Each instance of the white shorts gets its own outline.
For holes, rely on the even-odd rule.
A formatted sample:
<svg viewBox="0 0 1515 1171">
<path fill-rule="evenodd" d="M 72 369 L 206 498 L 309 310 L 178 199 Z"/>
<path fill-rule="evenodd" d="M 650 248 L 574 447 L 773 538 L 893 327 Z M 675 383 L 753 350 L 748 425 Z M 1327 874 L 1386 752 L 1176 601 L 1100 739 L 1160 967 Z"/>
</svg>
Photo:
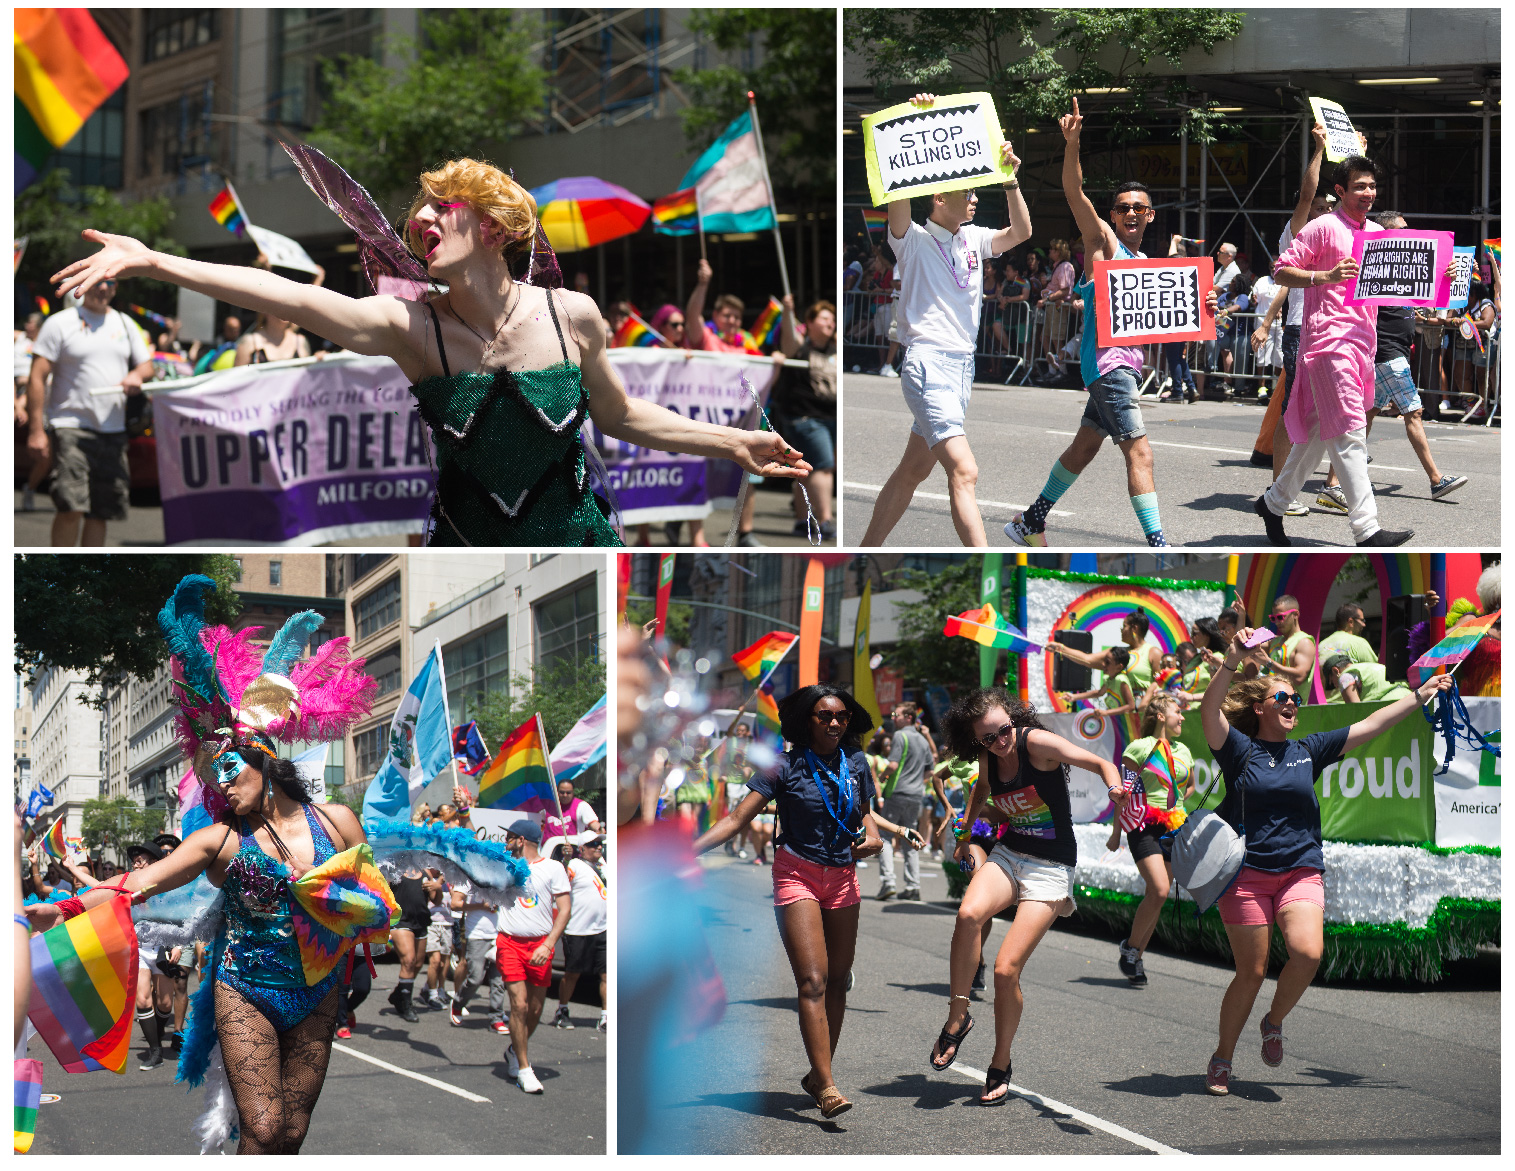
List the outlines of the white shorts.
<svg viewBox="0 0 1515 1171">
<path fill-rule="evenodd" d="M 428 927 L 426 943 L 426 951 L 447 956 L 452 954 L 453 927 L 451 922 L 445 923 L 431 922 Z"/>
<path fill-rule="evenodd" d="M 998 866 L 1016 885 L 1017 901 L 1034 901 L 1054 904 L 1060 917 L 1070 916 L 1075 908 L 1072 892 L 1073 868 L 1014 852 L 1000 842 L 995 844 L 988 861 Z"/>
</svg>

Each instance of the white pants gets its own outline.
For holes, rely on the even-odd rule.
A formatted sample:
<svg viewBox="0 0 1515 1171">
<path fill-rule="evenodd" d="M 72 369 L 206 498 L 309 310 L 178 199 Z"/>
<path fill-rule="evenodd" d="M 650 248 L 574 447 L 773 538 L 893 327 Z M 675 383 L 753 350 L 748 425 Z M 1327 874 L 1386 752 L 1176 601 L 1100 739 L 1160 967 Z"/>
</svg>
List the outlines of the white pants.
<svg viewBox="0 0 1515 1171">
<path fill-rule="evenodd" d="M 1365 429 L 1357 429 L 1326 441 L 1316 437 L 1292 446 L 1280 475 L 1264 495 L 1265 504 L 1276 516 L 1283 516 L 1302 488 L 1307 478 L 1313 474 L 1323 455 L 1328 457 L 1348 502 L 1348 517 L 1354 540 L 1360 543 L 1379 530 L 1374 496 L 1368 470 Z"/>
</svg>

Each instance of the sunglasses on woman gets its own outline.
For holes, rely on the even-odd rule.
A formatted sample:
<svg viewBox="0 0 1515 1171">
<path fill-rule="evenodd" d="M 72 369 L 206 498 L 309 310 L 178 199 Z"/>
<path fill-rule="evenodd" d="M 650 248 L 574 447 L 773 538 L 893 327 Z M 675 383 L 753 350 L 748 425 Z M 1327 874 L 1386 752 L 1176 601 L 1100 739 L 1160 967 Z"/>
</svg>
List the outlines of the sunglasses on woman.
<svg viewBox="0 0 1515 1171">
<path fill-rule="evenodd" d="M 836 724 L 847 725 L 850 720 L 850 714 L 845 712 L 815 712 L 812 717 L 815 721 L 824 725 Z"/>
<path fill-rule="evenodd" d="M 1292 703 L 1298 708 L 1304 706 L 1304 698 L 1297 693 L 1280 690 L 1272 695 L 1272 698 L 1280 707 L 1287 703 Z"/>
<path fill-rule="evenodd" d="M 995 732 L 979 737 L 977 743 L 986 749 L 1006 737 L 1012 732 L 1014 727 L 1013 723 L 1007 723 Z"/>
</svg>

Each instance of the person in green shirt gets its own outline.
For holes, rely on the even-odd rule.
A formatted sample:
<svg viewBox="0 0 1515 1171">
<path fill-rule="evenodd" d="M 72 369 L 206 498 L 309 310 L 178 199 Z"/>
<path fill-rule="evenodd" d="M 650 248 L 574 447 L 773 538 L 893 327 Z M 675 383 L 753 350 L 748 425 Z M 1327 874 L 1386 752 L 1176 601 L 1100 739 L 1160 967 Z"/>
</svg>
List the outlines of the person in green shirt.
<svg viewBox="0 0 1515 1171">
<path fill-rule="evenodd" d="M 1376 662 L 1366 663 L 1352 661 L 1342 652 L 1338 651 L 1322 661 L 1322 682 L 1326 689 L 1328 703 L 1388 702 L 1402 698 L 1411 692 L 1406 684 L 1387 680 L 1387 667 Z"/>
<path fill-rule="evenodd" d="M 1121 625 L 1121 637 L 1130 652 L 1130 664 L 1128 670 L 1132 680 L 1133 691 L 1139 695 L 1145 692 L 1160 664 L 1161 652 L 1159 648 L 1146 642 L 1150 621 L 1145 611 L 1138 609 L 1129 613 Z"/>
<path fill-rule="evenodd" d="M 1299 623 L 1300 606 L 1296 597 L 1286 594 L 1275 598 L 1268 620 L 1269 627 L 1279 636 L 1268 643 L 1268 655 L 1271 662 L 1270 673 L 1282 677 L 1293 684 L 1294 690 L 1308 701 L 1317 657 L 1315 640 L 1301 629 Z"/>
<path fill-rule="evenodd" d="M 1320 641 L 1318 648 L 1318 654 L 1322 662 L 1334 651 L 1343 652 L 1353 663 L 1376 663 L 1379 659 L 1377 653 L 1369 642 L 1360 636 L 1366 625 L 1362 608 L 1357 604 L 1348 602 L 1339 607 L 1335 620 L 1335 632 Z"/>
</svg>

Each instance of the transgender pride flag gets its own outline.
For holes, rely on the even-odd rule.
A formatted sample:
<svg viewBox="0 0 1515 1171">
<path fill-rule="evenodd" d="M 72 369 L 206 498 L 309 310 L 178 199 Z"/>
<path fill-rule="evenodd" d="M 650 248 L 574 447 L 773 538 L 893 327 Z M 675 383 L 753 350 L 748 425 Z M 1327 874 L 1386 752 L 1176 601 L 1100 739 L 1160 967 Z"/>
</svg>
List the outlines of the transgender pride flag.
<svg viewBox="0 0 1515 1171">
<path fill-rule="evenodd" d="M 572 780 L 605 757 L 607 740 L 606 709 L 606 696 L 602 696 L 576 724 L 551 752 L 550 759 L 551 770 L 556 781 Z"/>
</svg>

